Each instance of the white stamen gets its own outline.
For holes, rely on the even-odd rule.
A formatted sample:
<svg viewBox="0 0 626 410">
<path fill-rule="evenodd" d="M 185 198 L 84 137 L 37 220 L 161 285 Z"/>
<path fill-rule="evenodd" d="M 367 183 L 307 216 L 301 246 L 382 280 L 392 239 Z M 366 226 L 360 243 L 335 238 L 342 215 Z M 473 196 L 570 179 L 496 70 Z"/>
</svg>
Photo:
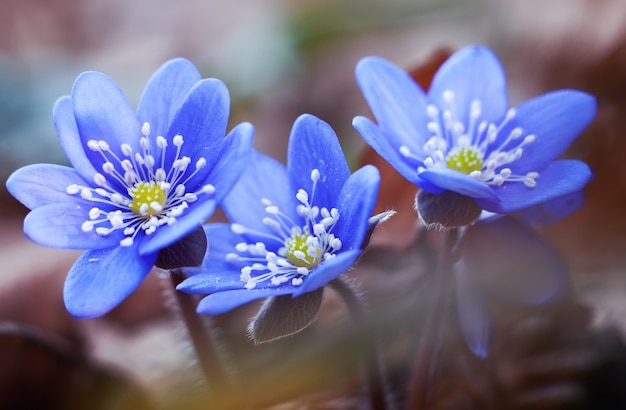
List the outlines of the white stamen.
<svg viewBox="0 0 626 410">
<path fill-rule="evenodd" d="M 141 128 L 141 133 L 142 133 L 144 137 L 148 137 L 150 134 L 150 125 L 148 122 L 144 122 Z"/>
<path fill-rule="evenodd" d="M 126 237 L 120 241 L 120 245 L 123 247 L 129 247 L 133 245 L 133 238 L 131 237 Z"/>
<path fill-rule="evenodd" d="M 106 179 L 102 174 L 98 173 L 97 172 L 94 176 L 94 183 L 99 186 L 101 187 L 106 185 Z"/>
<path fill-rule="evenodd" d="M 150 123 L 144 123 L 141 128 L 142 135 L 139 139 L 139 145 L 143 151 L 134 154 L 131 145 L 124 143 L 120 144 L 119 148 L 124 157 L 121 158 L 112 151 L 106 140 L 87 140 L 87 148 L 99 153 L 103 160 L 100 165 L 102 172 L 94 173 L 92 187 L 72 183 L 65 190 L 68 195 L 79 195 L 85 200 L 97 202 L 100 206 L 92 207 L 86 215 L 89 219 L 82 224 L 81 229 L 87 233 L 95 229 L 97 235 L 106 236 L 116 230 L 122 230 L 124 237 L 120 242 L 120 246 L 132 246 L 137 235 L 142 232 L 146 235 L 152 235 L 160 226 L 176 224 L 178 219 L 193 201 L 197 201 L 199 195 L 213 194 L 215 187 L 210 184 L 195 188 L 196 192 L 187 192 L 186 184 L 195 173 L 184 175 L 192 158 L 180 155 L 180 148 L 184 142 L 182 136 L 178 135 L 173 139 L 176 155 L 166 164 L 168 141 L 160 135 L 155 141 L 156 147 L 162 151 L 157 156 L 161 166 L 155 169 L 157 160 L 150 149 Z M 206 160 L 200 157 L 196 163 L 196 171 L 206 166 Z M 102 209 L 114 209 L 107 213 Z M 152 189 L 161 189 L 158 193 Z"/>
<path fill-rule="evenodd" d="M 265 209 L 266 213 L 270 214 L 271 215 L 277 215 L 279 212 L 279 210 L 277 206 L 271 205 L 272 206 L 267 206 Z"/>
<path fill-rule="evenodd" d="M 260 283 L 273 286 L 277 286 L 287 283 L 297 286 L 301 285 L 311 270 L 328 259 L 332 259 L 342 246 L 341 240 L 335 237 L 332 230 L 339 219 L 339 210 L 335 208 L 312 206 L 309 202 L 315 199 L 316 182 L 323 178 L 318 169 L 313 169 L 310 176 L 313 183 L 311 194 L 302 188 L 297 191 L 296 198 L 299 203 L 296 207 L 297 214 L 302 220 L 298 223 L 285 214 L 267 198 L 262 198 L 261 202 L 268 215 L 261 220 L 270 230 L 254 231 L 248 230 L 239 224 L 231 224 L 231 232 L 240 235 L 245 233 L 262 238 L 269 238 L 268 242 L 259 242 L 251 243 L 241 242 L 234 246 L 236 253 L 229 253 L 225 257 L 228 262 L 239 263 L 243 261 L 248 264 L 241 269 L 241 278 L 244 288 L 253 289 Z"/>
<path fill-rule="evenodd" d="M 95 151 L 99 151 L 100 147 L 99 149 L 98 142 L 95 140 L 90 140 L 87 142 L 87 146 L 90 150 Z"/>
<path fill-rule="evenodd" d="M 110 150 L 110 146 L 109 145 L 106 141 L 102 140 L 99 140 L 98 142 L 98 146 L 101 151 L 108 151 Z"/>
<path fill-rule="evenodd" d="M 233 223 L 232 225 L 231 223 L 231 229 L 233 233 L 238 234 L 242 234 L 246 232 L 246 230 L 244 226 L 240 224 Z"/>
<path fill-rule="evenodd" d="M 308 193 L 302 189 L 301 189 L 297 192 L 296 197 L 301 203 L 306 204 L 308 201 Z"/>
<path fill-rule="evenodd" d="M 529 186 L 536 186 L 536 180 L 531 176 L 514 175 L 508 165 L 522 159 L 523 147 L 536 141 L 536 136 L 532 134 L 525 135 L 527 131 L 513 123 L 517 113 L 515 108 L 509 109 L 500 123 L 491 123 L 483 118 L 483 109 L 481 100 L 474 100 L 466 107 L 459 107 L 453 90 L 443 90 L 442 97 L 444 104 L 440 107 L 430 104 L 426 106 L 427 121 L 426 125 L 428 132 L 432 134 L 421 147 L 411 150 L 405 144 L 399 147 L 399 154 L 410 160 L 410 164 L 420 173 L 427 169 L 451 167 L 456 170 L 464 170 L 470 177 L 489 185 L 498 186 L 505 183 L 522 182 Z M 465 110 L 465 120 L 460 121 L 459 110 Z M 502 135 L 504 129 L 511 130 L 506 134 Z"/>
<path fill-rule="evenodd" d="M 121 144 L 121 149 L 122 153 L 126 156 L 131 156 L 132 154 L 132 149 L 130 145 L 125 143 Z"/>
<path fill-rule="evenodd" d="M 399 150 L 401 154 L 402 155 L 406 157 L 410 157 L 411 156 L 411 152 L 409 148 L 407 146 L 403 145 L 404 146 L 401 146 Z"/>
<path fill-rule="evenodd" d="M 313 182 L 317 182 L 320 178 L 320 173 L 318 169 L 313 169 L 311 172 L 311 173 L 310 177 Z"/>
<path fill-rule="evenodd" d="M 81 191 L 80 187 L 76 184 L 70 184 L 66 189 L 66 193 L 70 195 L 74 195 Z"/>
<path fill-rule="evenodd" d="M 103 171 L 108 174 L 109 174 L 113 173 L 114 169 L 114 165 L 110 162 L 105 162 L 102 166 Z"/>
<path fill-rule="evenodd" d="M 156 140 L 156 143 L 159 148 L 163 149 L 167 147 L 167 141 L 164 137 L 160 136 L 158 136 Z"/>
<path fill-rule="evenodd" d="M 95 207 L 89 210 L 89 219 L 93 220 L 97 219 L 100 215 L 102 211 L 99 208 Z"/>
</svg>

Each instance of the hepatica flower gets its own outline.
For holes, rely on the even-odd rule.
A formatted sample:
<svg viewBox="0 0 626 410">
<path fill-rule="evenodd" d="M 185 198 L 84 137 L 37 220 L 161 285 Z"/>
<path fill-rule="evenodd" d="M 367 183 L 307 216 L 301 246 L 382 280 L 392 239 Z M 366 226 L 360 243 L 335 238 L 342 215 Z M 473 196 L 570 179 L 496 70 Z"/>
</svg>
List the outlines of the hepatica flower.
<svg viewBox="0 0 626 410">
<path fill-rule="evenodd" d="M 498 215 L 479 220 L 467 229 L 459 247 L 460 260 L 454 265 L 454 275 L 456 282 L 457 309 L 460 325 L 468 346 L 474 354 L 482 358 L 487 357 L 493 333 L 491 319 L 499 306 L 522 305 L 530 306 L 542 304 L 566 295 L 568 281 L 566 264 L 552 246 L 541 237 L 531 225 L 529 220 L 509 215 Z M 555 203 L 550 205 L 559 207 L 566 204 Z M 569 198 L 575 203 L 577 198 Z"/>
<path fill-rule="evenodd" d="M 533 206 L 580 190 L 591 177 L 587 164 L 574 160 L 556 160 L 596 115 L 595 97 L 576 90 L 560 90 L 541 95 L 512 108 L 508 107 L 505 76 L 500 62 L 490 49 L 480 46 L 468 46 L 453 54 L 438 70 L 427 93 L 405 71 L 380 57 L 365 57 L 356 66 L 356 79 L 375 117 L 376 123 L 364 117 L 355 117 L 353 124 L 367 142 L 401 174 L 424 191 L 436 195 L 452 192 L 472 200 L 478 209 L 499 213 L 508 213 Z"/>
<path fill-rule="evenodd" d="M 349 269 L 361 253 L 361 247 L 369 227 L 368 221 L 375 205 L 379 183 L 379 173 L 374 166 L 366 166 L 351 174 L 335 133 L 327 124 L 311 115 L 302 115 L 294 124 L 289 142 L 287 167 L 264 155 L 255 152 L 248 168 L 223 203 L 224 210 L 232 224 L 210 224 L 205 227 L 206 234 L 213 246 L 202 266 L 187 270 L 192 276 L 179 285 L 178 289 L 189 293 L 208 294 L 199 304 L 198 312 L 205 314 L 219 314 L 256 299 L 284 295 L 298 296 L 317 290 Z"/>
<path fill-rule="evenodd" d="M 63 148 L 73 167 L 45 164 L 30 165 L 16 171 L 7 181 L 7 188 L 15 197 L 32 210 L 24 221 L 24 233 L 34 241 L 45 246 L 86 250 L 69 272 L 64 286 L 64 298 L 67 309 L 74 316 L 84 318 L 99 316 L 109 311 L 135 290 L 154 264 L 161 249 L 172 245 L 200 227 L 201 222 L 210 216 L 240 175 L 251 151 L 252 125 L 242 124 L 225 137 L 229 110 L 229 96 L 225 85 L 217 79 L 202 79 L 193 65 L 186 60 L 176 59 L 164 64 L 149 80 L 135 112 L 120 89 L 109 77 L 97 72 L 85 72 L 76 79 L 71 95 L 58 100 L 53 111 L 54 122 Z"/>
</svg>

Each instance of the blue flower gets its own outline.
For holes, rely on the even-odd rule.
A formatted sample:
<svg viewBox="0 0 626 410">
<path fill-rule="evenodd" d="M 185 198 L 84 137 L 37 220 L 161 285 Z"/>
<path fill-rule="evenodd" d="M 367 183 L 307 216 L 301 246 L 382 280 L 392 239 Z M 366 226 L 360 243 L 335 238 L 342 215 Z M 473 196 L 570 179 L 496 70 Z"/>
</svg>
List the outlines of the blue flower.
<svg viewBox="0 0 626 410">
<path fill-rule="evenodd" d="M 241 174 L 251 150 L 253 127 L 242 123 L 224 138 L 229 114 L 229 96 L 225 85 L 217 79 L 202 79 L 195 67 L 183 58 L 165 63 L 148 82 L 135 112 L 120 89 L 110 78 L 99 72 L 85 72 L 76 79 L 71 95 L 59 99 L 53 109 L 53 118 L 61 144 L 73 168 L 48 164 L 30 165 L 15 171 L 7 181 L 7 190 L 31 210 L 24 222 L 24 232 L 31 240 L 45 246 L 86 250 L 69 272 L 64 286 L 64 300 L 69 313 L 80 318 L 93 318 L 107 313 L 135 290 L 154 264 L 160 250 L 180 240 L 195 230 L 211 215 Z"/>
<path fill-rule="evenodd" d="M 374 115 L 376 123 L 360 115 L 353 120 L 353 124 L 367 142 L 401 174 L 423 190 L 435 195 L 450 191 L 472 199 L 479 208 L 496 213 L 508 213 L 533 206 L 580 190 L 592 176 L 587 165 L 577 160 L 554 160 L 563 153 L 573 140 L 594 118 L 596 111 L 595 98 L 585 93 L 573 90 L 560 90 L 541 95 L 512 108 L 508 108 L 505 77 L 501 64 L 489 48 L 479 46 L 468 46 L 453 54 L 438 70 L 426 94 L 405 71 L 380 57 L 365 57 L 356 66 L 357 81 Z"/>
<path fill-rule="evenodd" d="M 287 168 L 271 158 L 255 152 L 249 166 L 235 187 L 224 201 L 223 207 L 232 224 L 210 224 L 205 227 L 206 234 L 213 245 L 201 267 L 185 270 L 193 275 L 179 285 L 178 289 L 189 293 L 208 294 L 199 304 L 197 312 L 205 314 L 219 314 L 256 299 L 290 294 L 295 297 L 320 288 L 350 268 L 361 253 L 361 247 L 369 227 L 368 220 L 375 205 L 379 184 L 379 172 L 374 166 L 366 166 L 351 174 L 335 133 L 329 125 L 313 116 L 304 114 L 295 121 L 289 141 Z"/>
<path fill-rule="evenodd" d="M 461 330 L 471 351 L 482 359 L 488 355 L 492 334 L 491 316 L 505 305 L 537 305 L 558 299 L 567 292 L 568 274 L 566 264 L 554 248 L 539 235 L 529 222 L 535 222 L 508 215 L 497 215 L 482 219 L 468 227 L 459 245 L 460 260 L 454 265 L 455 286 L 457 299 L 457 309 Z M 550 205 L 558 208 L 559 203 Z"/>
</svg>

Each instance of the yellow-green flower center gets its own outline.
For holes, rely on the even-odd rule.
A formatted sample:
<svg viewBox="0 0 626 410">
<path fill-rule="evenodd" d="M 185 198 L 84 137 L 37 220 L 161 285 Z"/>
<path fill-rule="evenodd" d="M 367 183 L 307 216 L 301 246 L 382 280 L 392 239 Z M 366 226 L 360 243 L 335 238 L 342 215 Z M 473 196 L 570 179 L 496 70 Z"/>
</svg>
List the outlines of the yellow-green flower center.
<svg viewBox="0 0 626 410">
<path fill-rule="evenodd" d="M 294 234 L 284 242 L 287 250 L 285 257 L 295 266 L 304 267 L 308 269 L 312 269 L 319 264 L 320 259 L 322 256 L 322 250 L 317 247 L 312 243 L 316 238 L 308 233 L 303 233 L 301 234 Z"/>
<path fill-rule="evenodd" d="M 153 216 L 158 214 L 162 211 L 166 201 L 166 193 L 161 186 L 154 181 L 145 182 L 145 181 L 135 183 L 134 187 L 127 189 L 132 201 L 129 206 L 135 214 L 142 216 L 148 215 Z"/>
<path fill-rule="evenodd" d="M 447 166 L 449 169 L 453 169 L 468 175 L 475 171 L 481 171 L 483 167 L 483 155 L 476 147 L 466 147 L 451 152 L 447 158 Z"/>
</svg>

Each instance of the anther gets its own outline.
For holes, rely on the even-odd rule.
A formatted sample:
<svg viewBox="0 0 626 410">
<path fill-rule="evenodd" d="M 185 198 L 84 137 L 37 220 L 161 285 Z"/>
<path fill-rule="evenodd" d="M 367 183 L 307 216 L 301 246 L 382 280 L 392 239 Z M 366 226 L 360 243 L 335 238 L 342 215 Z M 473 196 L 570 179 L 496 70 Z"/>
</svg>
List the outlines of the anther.
<svg viewBox="0 0 626 410">
<path fill-rule="evenodd" d="M 313 182 L 317 182 L 320 178 L 320 173 L 318 169 L 313 169 L 311 172 L 311 173 L 310 177 Z"/>
<path fill-rule="evenodd" d="M 232 225 L 231 223 L 231 231 L 236 234 L 242 234 L 246 232 L 246 230 L 244 226 L 240 224 L 233 223 Z"/>
<path fill-rule="evenodd" d="M 122 153 L 126 156 L 131 156 L 132 154 L 132 149 L 129 144 L 125 143 L 121 144 L 121 149 Z"/>
<path fill-rule="evenodd" d="M 148 137 L 150 134 L 150 125 L 148 122 L 144 122 L 141 128 L 141 133 L 142 133 L 144 137 Z"/>
<path fill-rule="evenodd" d="M 410 157 L 411 156 L 411 152 L 409 148 L 406 146 L 404 145 L 400 147 L 399 151 L 401 154 L 402 155 L 406 157 Z"/>
<path fill-rule="evenodd" d="M 100 149 L 97 141 L 95 140 L 89 140 L 87 143 L 88 148 L 93 151 L 99 151 L 99 149 Z"/>
<path fill-rule="evenodd" d="M 439 115 L 439 110 L 435 105 L 431 104 L 428 104 L 426 108 L 427 115 L 432 119 L 436 119 Z"/>
</svg>

